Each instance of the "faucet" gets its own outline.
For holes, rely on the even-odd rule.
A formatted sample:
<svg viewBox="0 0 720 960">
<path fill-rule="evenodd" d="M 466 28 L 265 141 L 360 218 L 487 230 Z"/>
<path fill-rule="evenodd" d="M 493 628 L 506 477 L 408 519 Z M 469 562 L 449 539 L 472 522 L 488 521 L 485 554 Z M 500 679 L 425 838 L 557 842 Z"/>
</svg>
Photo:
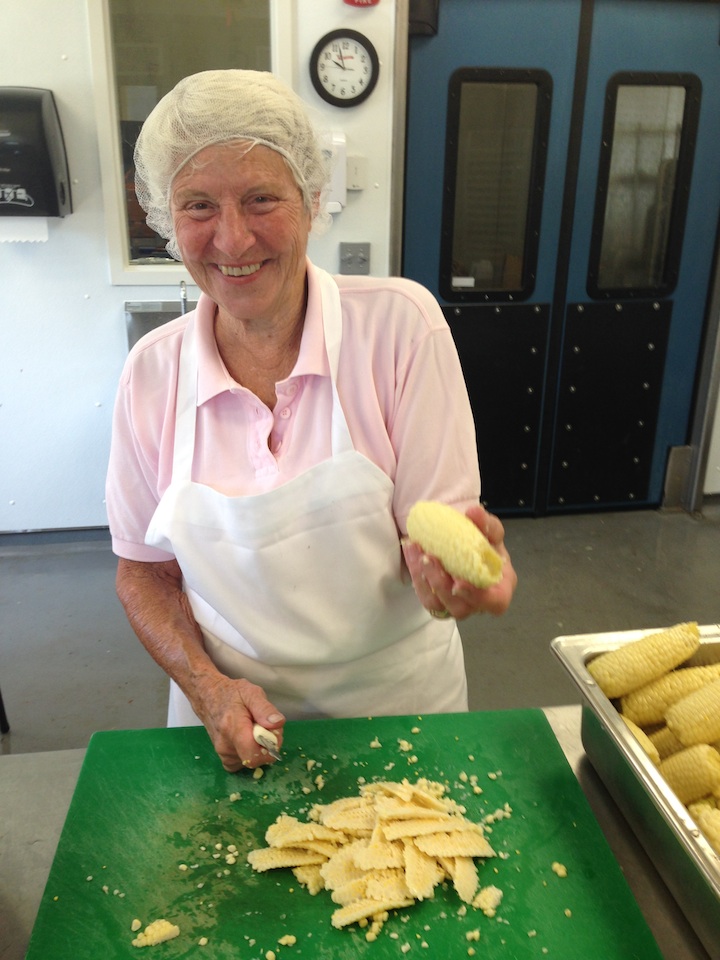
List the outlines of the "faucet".
<svg viewBox="0 0 720 960">
<path fill-rule="evenodd" d="M 187 296 L 186 283 L 183 279 L 180 283 L 180 293 L 181 311 L 181 315 L 184 315 L 187 311 Z"/>
</svg>

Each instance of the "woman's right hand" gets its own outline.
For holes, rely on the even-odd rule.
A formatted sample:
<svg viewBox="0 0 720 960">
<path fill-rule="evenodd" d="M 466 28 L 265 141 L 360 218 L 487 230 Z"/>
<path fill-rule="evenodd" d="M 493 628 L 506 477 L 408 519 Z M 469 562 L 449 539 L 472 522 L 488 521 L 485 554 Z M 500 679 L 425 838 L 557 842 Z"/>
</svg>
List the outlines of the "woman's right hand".
<svg viewBox="0 0 720 960">
<path fill-rule="evenodd" d="M 187 696 L 194 711 L 205 726 L 224 768 L 231 772 L 272 762 L 272 758 L 253 738 L 253 727 L 256 723 L 274 732 L 281 744 L 285 718 L 268 700 L 260 687 L 245 680 L 233 680 L 219 672 L 205 650 L 202 634 L 183 588 L 182 572 L 176 561 L 143 562 L 120 559 L 118 563 L 117 591 L 132 627 L 150 654 Z"/>
<path fill-rule="evenodd" d="M 253 725 L 258 724 L 275 733 L 280 747 L 282 742 L 285 717 L 268 701 L 262 688 L 244 679 L 234 680 L 219 674 L 205 689 L 200 700 L 193 703 L 193 708 L 205 726 L 215 749 L 225 770 L 234 773 L 244 768 L 251 769 L 276 762 L 255 740 L 253 734 Z"/>
</svg>

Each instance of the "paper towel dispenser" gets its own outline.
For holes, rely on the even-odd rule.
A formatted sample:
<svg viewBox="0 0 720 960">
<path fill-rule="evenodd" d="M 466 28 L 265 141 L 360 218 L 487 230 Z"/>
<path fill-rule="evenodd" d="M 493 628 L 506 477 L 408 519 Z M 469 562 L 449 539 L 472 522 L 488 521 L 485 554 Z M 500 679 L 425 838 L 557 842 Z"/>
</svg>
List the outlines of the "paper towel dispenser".
<svg viewBox="0 0 720 960">
<path fill-rule="evenodd" d="M 0 87 L 0 216 L 25 217 L 63 217 L 72 211 L 71 192 L 63 136 L 52 90 L 26 87 Z"/>
</svg>

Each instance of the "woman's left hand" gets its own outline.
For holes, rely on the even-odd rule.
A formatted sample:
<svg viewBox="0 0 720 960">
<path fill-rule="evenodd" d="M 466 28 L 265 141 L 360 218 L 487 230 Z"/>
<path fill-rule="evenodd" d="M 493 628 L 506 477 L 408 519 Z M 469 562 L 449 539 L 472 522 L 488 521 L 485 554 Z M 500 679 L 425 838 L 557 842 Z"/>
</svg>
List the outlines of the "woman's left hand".
<svg viewBox="0 0 720 960">
<path fill-rule="evenodd" d="M 502 578 L 496 585 L 483 589 L 475 587 L 465 581 L 453 578 L 435 557 L 425 554 L 419 545 L 409 540 L 403 540 L 402 544 L 405 560 L 416 592 L 421 602 L 431 614 L 441 617 L 450 616 L 457 620 L 462 620 L 474 614 L 486 612 L 496 616 L 503 614 L 509 607 L 517 582 L 517 577 L 504 542 L 504 527 L 500 520 L 481 506 L 470 507 L 466 514 L 480 530 L 504 560 Z"/>
</svg>

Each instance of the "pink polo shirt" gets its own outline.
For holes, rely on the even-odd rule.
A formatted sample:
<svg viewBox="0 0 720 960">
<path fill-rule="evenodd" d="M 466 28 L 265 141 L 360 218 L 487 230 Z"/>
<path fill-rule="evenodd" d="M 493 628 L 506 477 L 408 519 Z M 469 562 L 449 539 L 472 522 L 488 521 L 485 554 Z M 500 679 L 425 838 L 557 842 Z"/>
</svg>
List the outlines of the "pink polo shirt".
<svg viewBox="0 0 720 960">
<path fill-rule="evenodd" d="M 388 475 L 394 484 L 393 513 L 400 532 L 405 533 L 407 512 L 418 499 L 438 499 L 464 510 L 479 500 L 480 484 L 474 423 L 463 377 L 451 332 L 434 297 L 420 285 L 405 279 L 338 276 L 344 326 L 336 386 L 355 448 Z M 273 410 L 231 378 L 220 357 L 214 336 L 215 303 L 202 294 L 195 312 L 199 364 L 196 440 L 192 479 L 233 497 L 260 493 L 284 483 L 330 455 L 331 380 L 325 348 L 316 268 L 308 261 L 308 305 L 299 354 L 291 375 L 276 384 L 277 401 Z M 131 350 L 122 373 L 116 401 L 106 495 L 113 550 L 118 556 L 137 561 L 163 561 L 171 555 L 144 544 L 145 534 L 158 502 L 171 480 L 177 379 L 181 339 L 189 318 L 187 314 L 147 334 Z"/>
</svg>

